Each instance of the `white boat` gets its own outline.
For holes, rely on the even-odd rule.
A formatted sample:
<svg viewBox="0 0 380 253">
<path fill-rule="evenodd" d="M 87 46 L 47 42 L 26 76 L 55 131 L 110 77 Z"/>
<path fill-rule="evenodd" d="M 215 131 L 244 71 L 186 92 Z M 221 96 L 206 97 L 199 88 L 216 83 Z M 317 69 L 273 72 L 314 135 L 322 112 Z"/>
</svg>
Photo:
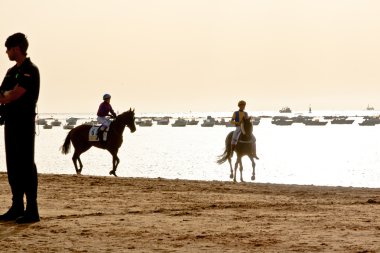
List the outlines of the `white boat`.
<svg viewBox="0 0 380 253">
<path fill-rule="evenodd" d="M 252 124 L 255 125 L 259 125 L 261 121 L 261 118 L 259 117 L 253 117 L 252 120 Z"/>
<path fill-rule="evenodd" d="M 141 121 L 139 125 L 141 127 L 151 127 L 153 124 L 152 120 L 143 120 L 145 121 Z"/>
<path fill-rule="evenodd" d="M 215 121 L 215 125 L 220 125 L 225 126 L 227 122 L 223 117 L 220 121 L 218 120 Z"/>
<path fill-rule="evenodd" d="M 46 125 L 47 123 L 46 119 L 37 119 L 36 121 L 37 125 Z"/>
<path fill-rule="evenodd" d="M 73 117 L 66 119 L 66 122 L 70 125 L 76 125 L 77 123 L 78 118 L 74 118 Z"/>
<path fill-rule="evenodd" d="M 51 121 L 51 125 L 54 126 L 61 126 L 61 122 L 56 119 L 52 122 Z"/>
<path fill-rule="evenodd" d="M 157 120 L 157 125 L 168 125 L 169 123 L 169 118 L 164 118 Z"/>
<path fill-rule="evenodd" d="M 187 121 L 181 118 L 178 118 L 174 123 L 173 125 L 172 123 L 172 127 L 185 127 L 187 125 Z"/>
<path fill-rule="evenodd" d="M 366 110 L 373 111 L 374 109 L 374 107 L 369 105 L 368 105 L 366 109 Z"/>
<path fill-rule="evenodd" d="M 314 119 L 316 120 L 305 120 L 303 123 L 307 126 L 323 126 L 327 125 L 328 121 L 319 121 L 319 119 Z"/>
<path fill-rule="evenodd" d="M 52 129 L 53 126 L 48 124 L 44 124 L 46 125 L 43 125 L 43 129 Z"/>
<path fill-rule="evenodd" d="M 365 118 L 364 116 L 364 121 L 358 124 L 361 126 L 374 126 L 380 124 L 380 118 L 376 117 L 372 117 L 366 116 Z"/>
<path fill-rule="evenodd" d="M 331 122 L 331 124 L 351 124 L 355 121 L 353 120 L 349 120 L 345 118 L 334 118 Z"/>
<path fill-rule="evenodd" d="M 63 129 L 69 129 L 67 130 L 72 129 L 76 126 L 69 124 L 65 124 L 63 127 Z"/>
<path fill-rule="evenodd" d="M 215 125 L 215 121 L 211 121 L 207 119 L 208 120 L 204 120 L 204 121 L 201 125 L 201 127 L 213 127 Z"/>
<path fill-rule="evenodd" d="M 293 124 L 294 122 L 292 120 L 288 119 L 273 119 L 271 122 L 272 124 L 280 126 L 288 126 Z"/>
<path fill-rule="evenodd" d="M 187 123 L 187 125 L 196 125 L 200 122 L 198 121 L 193 118 L 192 120 L 188 120 Z"/>
<path fill-rule="evenodd" d="M 292 112 L 290 108 L 288 107 L 284 107 L 278 111 L 281 113 L 291 113 Z"/>
</svg>

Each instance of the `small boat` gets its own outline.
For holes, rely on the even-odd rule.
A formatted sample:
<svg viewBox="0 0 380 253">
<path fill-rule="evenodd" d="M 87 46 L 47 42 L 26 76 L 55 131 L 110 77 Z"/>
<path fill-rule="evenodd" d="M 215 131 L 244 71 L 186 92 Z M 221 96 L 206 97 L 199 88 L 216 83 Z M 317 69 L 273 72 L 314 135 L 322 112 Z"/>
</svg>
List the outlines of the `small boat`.
<svg viewBox="0 0 380 253">
<path fill-rule="evenodd" d="M 198 121 L 193 118 L 192 120 L 188 120 L 187 123 L 187 125 L 196 125 L 200 122 Z"/>
<path fill-rule="evenodd" d="M 46 125 L 43 125 L 43 129 L 52 129 L 53 126 L 48 124 L 44 124 Z"/>
<path fill-rule="evenodd" d="M 223 117 L 220 121 L 218 120 L 215 121 L 215 125 L 224 125 L 222 126 L 226 125 L 226 122 L 224 118 Z"/>
<path fill-rule="evenodd" d="M 61 126 L 61 122 L 56 119 L 52 122 L 51 121 L 51 125 L 54 126 Z"/>
<path fill-rule="evenodd" d="M 201 125 L 201 127 L 213 127 L 215 125 L 215 121 L 212 121 L 208 119 L 204 120 L 204 121 Z"/>
<path fill-rule="evenodd" d="M 375 110 L 374 109 L 374 107 L 369 105 L 369 103 L 366 109 L 366 110 L 371 111 Z"/>
<path fill-rule="evenodd" d="M 252 120 L 252 124 L 255 125 L 259 125 L 261 120 L 261 118 L 257 117 L 253 117 Z"/>
<path fill-rule="evenodd" d="M 212 122 L 216 123 L 214 122 L 216 122 L 215 118 L 214 118 L 211 116 L 207 116 L 206 120 Z"/>
<path fill-rule="evenodd" d="M 76 126 L 69 124 L 65 124 L 63 127 L 63 129 L 65 129 L 69 130 L 74 128 Z"/>
<path fill-rule="evenodd" d="M 291 113 L 292 112 L 290 108 L 288 107 L 284 107 L 278 111 L 281 113 Z"/>
<path fill-rule="evenodd" d="M 306 126 L 324 126 L 329 122 L 327 121 L 311 120 L 310 120 L 307 120 L 303 122 Z"/>
<path fill-rule="evenodd" d="M 299 115 L 296 117 L 292 117 L 291 120 L 295 123 L 304 123 L 306 121 L 311 120 L 314 118 L 309 116 L 303 116 Z"/>
<path fill-rule="evenodd" d="M 141 121 L 139 125 L 141 127 L 151 127 L 153 124 L 152 120 L 143 120 L 145 121 Z"/>
<path fill-rule="evenodd" d="M 344 118 L 336 118 L 332 120 L 331 123 L 332 124 L 351 124 L 356 120 L 348 120 Z"/>
<path fill-rule="evenodd" d="M 187 125 L 187 121 L 181 118 L 178 118 L 172 125 L 172 127 L 185 127 Z"/>
<path fill-rule="evenodd" d="M 293 121 L 292 120 L 284 119 L 280 119 L 276 120 L 272 120 L 271 123 L 275 125 L 282 126 L 288 126 L 293 124 Z"/>
<path fill-rule="evenodd" d="M 364 116 L 364 121 L 358 124 L 361 126 L 374 126 L 378 124 L 380 124 L 380 120 L 379 118 L 365 117 Z"/>
<path fill-rule="evenodd" d="M 169 123 L 169 118 L 164 118 L 157 120 L 157 125 L 168 125 Z"/>
<path fill-rule="evenodd" d="M 36 121 L 37 125 L 46 125 L 47 123 L 46 119 L 37 119 Z"/>
<path fill-rule="evenodd" d="M 76 125 L 77 123 L 78 118 L 74 118 L 73 117 L 66 119 L 67 124 L 72 125 Z"/>
</svg>

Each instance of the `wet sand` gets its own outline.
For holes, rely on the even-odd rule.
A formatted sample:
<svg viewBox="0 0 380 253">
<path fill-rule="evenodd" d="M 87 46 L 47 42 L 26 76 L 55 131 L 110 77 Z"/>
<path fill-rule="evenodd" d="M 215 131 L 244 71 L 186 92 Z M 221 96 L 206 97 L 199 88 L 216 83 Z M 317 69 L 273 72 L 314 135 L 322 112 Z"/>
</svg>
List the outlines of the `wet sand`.
<svg viewBox="0 0 380 253">
<path fill-rule="evenodd" d="M 380 189 L 261 184 L 154 179 L 101 177 L 65 175 L 39 175 L 39 199 L 41 222 L 28 225 L 17 225 L 12 222 L 0 223 L 0 252 L 245 252 L 380 252 Z M 11 196 L 6 173 L 0 173 L 0 213 L 5 212 L 9 208 Z"/>
</svg>

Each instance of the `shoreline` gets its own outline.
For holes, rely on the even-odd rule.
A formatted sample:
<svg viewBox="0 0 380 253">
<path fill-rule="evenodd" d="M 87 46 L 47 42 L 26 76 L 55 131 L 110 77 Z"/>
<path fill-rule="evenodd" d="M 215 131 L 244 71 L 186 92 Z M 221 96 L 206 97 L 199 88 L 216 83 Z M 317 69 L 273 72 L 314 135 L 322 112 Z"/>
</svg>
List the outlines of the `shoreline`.
<svg viewBox="0 0 380 253">
<path fill-rule="evenodd" d="M 146 177 L 129 177 L 119 176 L 115 177 L 106 175 L 107 176 L 93 175 L 79 175 L 79 177 L 100 178 L 108 179 L 117 178 L 115 179 L 146 180 L 155 180 L 178 181 L 182 181 L 190 183 L 224 183 L 240 184 L 247 185 L 252 184 L 265 186 L 280 187 L 282 186 L 287 187 L 310 187 L 333 188 L 338 188 L 357 189 L 380 190 L 380 187 L 353 186 L 328 185 L 301 184 L 276 183 L 261 182 L 251 181 L 251 180 L 243 182 L 238 181 L 237 183 L 232 183 L 232 179 L 223 181 L 223 180 L 217 181 L 219 180 L 206 180 L 184 179 L 179 178 L 171 179 L 173 178 L 153 177 L 152 178 Z M 74 174 L 70 174 L 42 173 L 38 173 L 38 176 L 49 176 L 78 177 L 78 175 Z M 8 172 L 0 171 L 0 175 L 7 175 Z"/>
<path fill-rule="evenodd" d="M 39 174 L 39 203 L 41 222 L 28 225 L 17 225 L 13 223 L 0 223 L 0 247 L 7 252 L 150 252 L 154 251 L 167 252 L 310 252 L 380 252 L 380 189 L 333 186 L 290 185 L 258 183 L 241 183 L 153 178 L 117 178 L 113 177 Z M 11 196 L 6 173 L 0 171 L 0 212 L 5 212 L 9 206 Z"/>
</svg>

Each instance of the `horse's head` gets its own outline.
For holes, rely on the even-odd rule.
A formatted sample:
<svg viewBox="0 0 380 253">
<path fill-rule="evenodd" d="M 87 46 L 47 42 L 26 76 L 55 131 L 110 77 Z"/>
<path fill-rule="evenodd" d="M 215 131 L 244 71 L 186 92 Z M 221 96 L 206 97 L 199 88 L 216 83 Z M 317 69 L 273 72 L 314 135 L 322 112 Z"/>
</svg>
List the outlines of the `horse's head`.
<svg viewBox="0 0 380 253">
<path fill-rule="evenodd" d="M 136 131 L 135 120 L 135 110 L 130 109 L 130 110 L 123 113 L 117 116 L 117 120 L 120 120 L 124 125 L 128 126 L 128 127 L 132 133 Z"/>
<path fill-rule="evenodd" d="M 251 137 L 252 135 L 253 129 L 253 125 L 251 121 L 252 119 L 252 117 L 247 117 L 249 118 L 244 118 L 243 120 L 243 124 L 246 136 Z"/>
</svg>

